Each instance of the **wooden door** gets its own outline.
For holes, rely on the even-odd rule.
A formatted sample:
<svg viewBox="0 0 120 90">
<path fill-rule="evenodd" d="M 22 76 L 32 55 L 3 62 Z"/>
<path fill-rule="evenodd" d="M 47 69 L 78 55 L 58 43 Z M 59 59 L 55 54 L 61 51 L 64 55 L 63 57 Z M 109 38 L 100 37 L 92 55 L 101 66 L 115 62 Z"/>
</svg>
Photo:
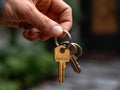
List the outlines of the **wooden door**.
<svg viewBox="0 0 120 90">
<path fill-rule="evenodd" d="M 102 34 L 100 35 L 107 34 L 105 35 L 112 34 L 116 34 L 117 32 L 117 23 L 116 19 L 117 21 L 116 16 L 116 4 L 115 0 L 92 0 L 92 12 L 91 10 L 92 18 L 92 22 L 91 20 L 92 26 L 92 33 L 95 34 L 100 34 L 98 35 Z"/>
</svg>

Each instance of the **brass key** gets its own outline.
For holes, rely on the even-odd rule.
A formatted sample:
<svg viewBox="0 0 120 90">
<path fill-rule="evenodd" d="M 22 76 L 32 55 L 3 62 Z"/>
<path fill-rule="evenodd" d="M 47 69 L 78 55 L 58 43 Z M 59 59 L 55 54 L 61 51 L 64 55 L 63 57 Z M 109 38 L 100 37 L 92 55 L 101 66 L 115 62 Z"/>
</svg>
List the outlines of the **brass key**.
<svg viewBox="0 0 120 90">
<path fill-rule="evenodd" d="M 63 83 L 65 75 L 66 62 L 69 62 L 70 58 L 70 50 L 65 47 L 64 45 L 59 45 L 61 46 L 56 47 L 54 51 L 54 58 L 57 63 L 58 61 L 58 72 L 59 82 L 62 83 Z"/>
</svg>

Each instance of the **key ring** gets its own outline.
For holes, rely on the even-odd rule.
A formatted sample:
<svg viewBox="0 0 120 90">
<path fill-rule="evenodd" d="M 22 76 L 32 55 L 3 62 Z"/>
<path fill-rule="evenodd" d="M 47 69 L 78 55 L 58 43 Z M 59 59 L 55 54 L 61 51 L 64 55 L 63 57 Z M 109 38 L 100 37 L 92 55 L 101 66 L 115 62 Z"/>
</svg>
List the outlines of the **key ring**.
<svg viewBox="0 0 120 90">
<path fill-rule="evenodd" d="M 71 44 L 72 40 L 71 34 L 66 30 L 63 30 L 63 32 L 64 32 L 68 35 L 69 41 L 69 45 L 65 48 L 69 48 Z M 60 44 L 59 45 L 58 40 L 59 39 L 55 38 L 55 42 L 58 47 Z"/>
</svg>

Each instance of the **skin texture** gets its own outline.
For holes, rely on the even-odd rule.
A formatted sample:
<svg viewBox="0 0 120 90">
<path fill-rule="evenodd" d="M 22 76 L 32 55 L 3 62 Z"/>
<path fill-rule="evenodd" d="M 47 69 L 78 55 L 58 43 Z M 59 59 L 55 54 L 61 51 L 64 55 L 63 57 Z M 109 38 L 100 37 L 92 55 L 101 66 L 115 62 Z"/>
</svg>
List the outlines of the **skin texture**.
<svg viewBox="0 0 120 90">
<path fill-rule="evenodd" d="M 63 0 L 21 0 L 6 0 L 5 4 L 3 8 L 2 14 L 0 18 L 0 25 L 7 26 L 11 27 L 24 28 L 25 30 L 23 34 L 25 38 L 32 41 L 37 40 L 43 40 L 43 41 L 48 39 L 52 37 L 59 37 L 61 38 L 65 36 L 63 30 L 70 30 L 72 26 L 72 10 L 70 6 L 66 4 Z"/>
</svg>

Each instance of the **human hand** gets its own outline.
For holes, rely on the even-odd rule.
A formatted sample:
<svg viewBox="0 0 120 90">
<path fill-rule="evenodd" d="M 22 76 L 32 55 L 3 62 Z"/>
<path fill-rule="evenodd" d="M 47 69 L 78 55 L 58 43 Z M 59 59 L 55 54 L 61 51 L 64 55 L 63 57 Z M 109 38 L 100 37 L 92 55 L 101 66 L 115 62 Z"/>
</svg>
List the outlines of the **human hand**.
<svg viewBox="0 0 120 90">
<path fill-rule="evenodd" d="M 27 29 L 24 32 L 24 37 L 27 39 L 32 41 L 37 40 L 46 40 L 50 38 L 51 37 L 63 37 L 64 35 L 63 30 L 70 30 L 72 26 L 72 11 L 70 7 L 62 0 L 21 0 L 6 0 L 5 4 L 3 8 L 2 14 L 0 18 L 0 25 L 2 25 L 7 26 L 20 28 L 21 27 Z"/>
</svg>

